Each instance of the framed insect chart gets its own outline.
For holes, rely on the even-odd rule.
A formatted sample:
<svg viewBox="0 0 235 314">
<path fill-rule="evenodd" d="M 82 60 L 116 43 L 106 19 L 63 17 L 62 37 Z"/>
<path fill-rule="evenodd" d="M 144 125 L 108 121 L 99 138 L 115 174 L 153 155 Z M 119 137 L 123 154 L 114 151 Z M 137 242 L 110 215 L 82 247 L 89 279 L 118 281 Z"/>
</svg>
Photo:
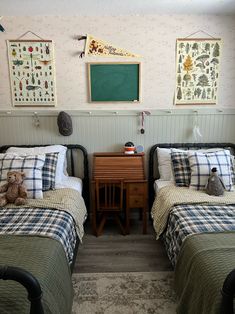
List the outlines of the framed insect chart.
<svg viewBox="0 0 235 314">
<path fill-rule="evenodd" d="M 56 89 L 55 74 L 54 51 L 54 43 L 50 40 L 7 40 L 8 50 L 8 54 L 10 78 L 12 98 L 12 102 L 13 106 L 49 106 L 55 106 L 56 102 Z"/>
<path fill-rule="evenodd" d="M 175 104 L 216 104 L 217 99 L 218 85 L 219 71 L 221 52 L 221 39 L 211 38 L 188 38 L 186 39 L 177 39 L 176 48 L 176 75 L 175 98 Z"/>
</svg>

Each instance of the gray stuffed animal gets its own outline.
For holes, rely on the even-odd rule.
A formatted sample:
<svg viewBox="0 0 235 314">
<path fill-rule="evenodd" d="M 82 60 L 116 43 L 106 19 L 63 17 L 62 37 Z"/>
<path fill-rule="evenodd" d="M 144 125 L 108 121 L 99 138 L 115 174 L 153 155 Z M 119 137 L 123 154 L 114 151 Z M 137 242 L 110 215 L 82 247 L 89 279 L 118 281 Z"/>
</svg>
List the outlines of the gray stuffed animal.
<svg viewBox="0 0 235 314">
<path fill-rule="evenodd" d="M 210 195 L 217 196 L 222 196 L 224 193 L 225 188 L 224 184 L 222 180 L 218 175 L 217 170 L 217 168 L 212 168 L 210 178 L 209 176 L 208 181 L 206 187 L 206 193 Z"/>
</svg>

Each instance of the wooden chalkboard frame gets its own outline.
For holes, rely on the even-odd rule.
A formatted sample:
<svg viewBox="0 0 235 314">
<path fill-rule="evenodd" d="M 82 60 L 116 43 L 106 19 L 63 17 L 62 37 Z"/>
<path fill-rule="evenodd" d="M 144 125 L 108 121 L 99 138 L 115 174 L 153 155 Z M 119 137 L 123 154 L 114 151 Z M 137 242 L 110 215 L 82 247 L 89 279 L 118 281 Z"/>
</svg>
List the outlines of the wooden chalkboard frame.
<svg viewBox="0 0 235 314">
<path fill-rule="evenodd" d="M 94 102 L 99 103 L 103 102 L 107 103 L 116 102 L 132 102 L 139 103 L 141 100 L 141 63 L 139 62 L 89 62 L 88 64 L 87 62 L 88 72 L 88 90 L 89 96 L 88 94 L 89 100 L 89 102 Z M 128 65 L 133 64 L 138 66 L 138 99 L 134 100 L 98 100 L 92 99 L 92 90 L 91 71 L 91 67 L 94 65 L 108 65 L 106 66 L 119 65 L 117 64 L 124 65 Z"/>
</svg>

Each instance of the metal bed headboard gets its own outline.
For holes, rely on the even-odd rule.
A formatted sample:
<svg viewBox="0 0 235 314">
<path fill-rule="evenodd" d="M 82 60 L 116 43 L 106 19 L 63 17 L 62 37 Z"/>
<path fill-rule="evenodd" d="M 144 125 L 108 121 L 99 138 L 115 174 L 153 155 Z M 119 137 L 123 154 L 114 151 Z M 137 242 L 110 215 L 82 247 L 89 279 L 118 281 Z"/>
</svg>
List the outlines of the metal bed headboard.
<svg viewBox="0 0 235 314">
<path fill-rule="evenodd" d="M 70 175 L 75 176 L 78 172 L 76 171 L 79 165 L 75 165 L 77 161 L 81 166 L 82 164 L 82 173 L 80 172 L 81 177 L 83 184 L 82 195 L 84 199 L 88 212 L 89 212 L 90 199 L 89 186 L 89 176 L 88 157 L 87 150 L 82 145 L 76 144 L 60 144 L 62 145 L 66 147 L 67 147 L 67 158 L 69 173 Z M 16 147 L 30 148 L 37 147 L 41 147 L 50 146 L 53 144 L 48 144 L 38 145 L 34 144 L 36 145 L 5 145 L 0 147 L 0 153 L 5 153 L 7 149 L 13 146 Z M 77 152 L 81 152 L 82 154 L 82 162 L 78 157 L 76 153 Z"/>
<path fill-rule="evenodd" d="M 235 144 L 231 143 L 159 143 L 161 144 L 157 144 L 153 145 L 150 149 L 149 158 L 149 168 L 148 166 L 149 174 L 149 181 L 148 179 L 149 187 L 149 206 L 150 210 L 153 203 L 155 194 L 154 189 L 154 181 L 160 178 L 159 172 L 158 170 L 157 151 L 157 147 L 164 148 L 175 148 L 188 150 L 191 149 L 199 149 L 220 148 L 229 149 L 231 153 L 231 154 L 235 155 Z"/>
</svg>

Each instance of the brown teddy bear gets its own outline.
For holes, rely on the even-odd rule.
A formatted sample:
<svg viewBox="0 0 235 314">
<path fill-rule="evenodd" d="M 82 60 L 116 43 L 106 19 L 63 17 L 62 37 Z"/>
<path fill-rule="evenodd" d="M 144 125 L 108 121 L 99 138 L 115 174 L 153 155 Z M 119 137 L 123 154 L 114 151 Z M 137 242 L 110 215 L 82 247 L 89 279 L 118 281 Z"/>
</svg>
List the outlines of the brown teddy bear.
<svg viewBox="0 0 235 314">
<path fill-rule="evenodd" d="M 7 183 L 0 187 L 0 193 L 2 193 L 7 192 L 2 196 L 0 198 L 0 207 L 4 206 L 8 203 L 13 203 L 16 205 L 22 205 L 26 204 L 27 194 L 27 190 L 25 186 L 23 185 L 23 181 L 25 177 L 25 175 L 23 172 L 11 171 L 7 173 Z"/>
</svg>

